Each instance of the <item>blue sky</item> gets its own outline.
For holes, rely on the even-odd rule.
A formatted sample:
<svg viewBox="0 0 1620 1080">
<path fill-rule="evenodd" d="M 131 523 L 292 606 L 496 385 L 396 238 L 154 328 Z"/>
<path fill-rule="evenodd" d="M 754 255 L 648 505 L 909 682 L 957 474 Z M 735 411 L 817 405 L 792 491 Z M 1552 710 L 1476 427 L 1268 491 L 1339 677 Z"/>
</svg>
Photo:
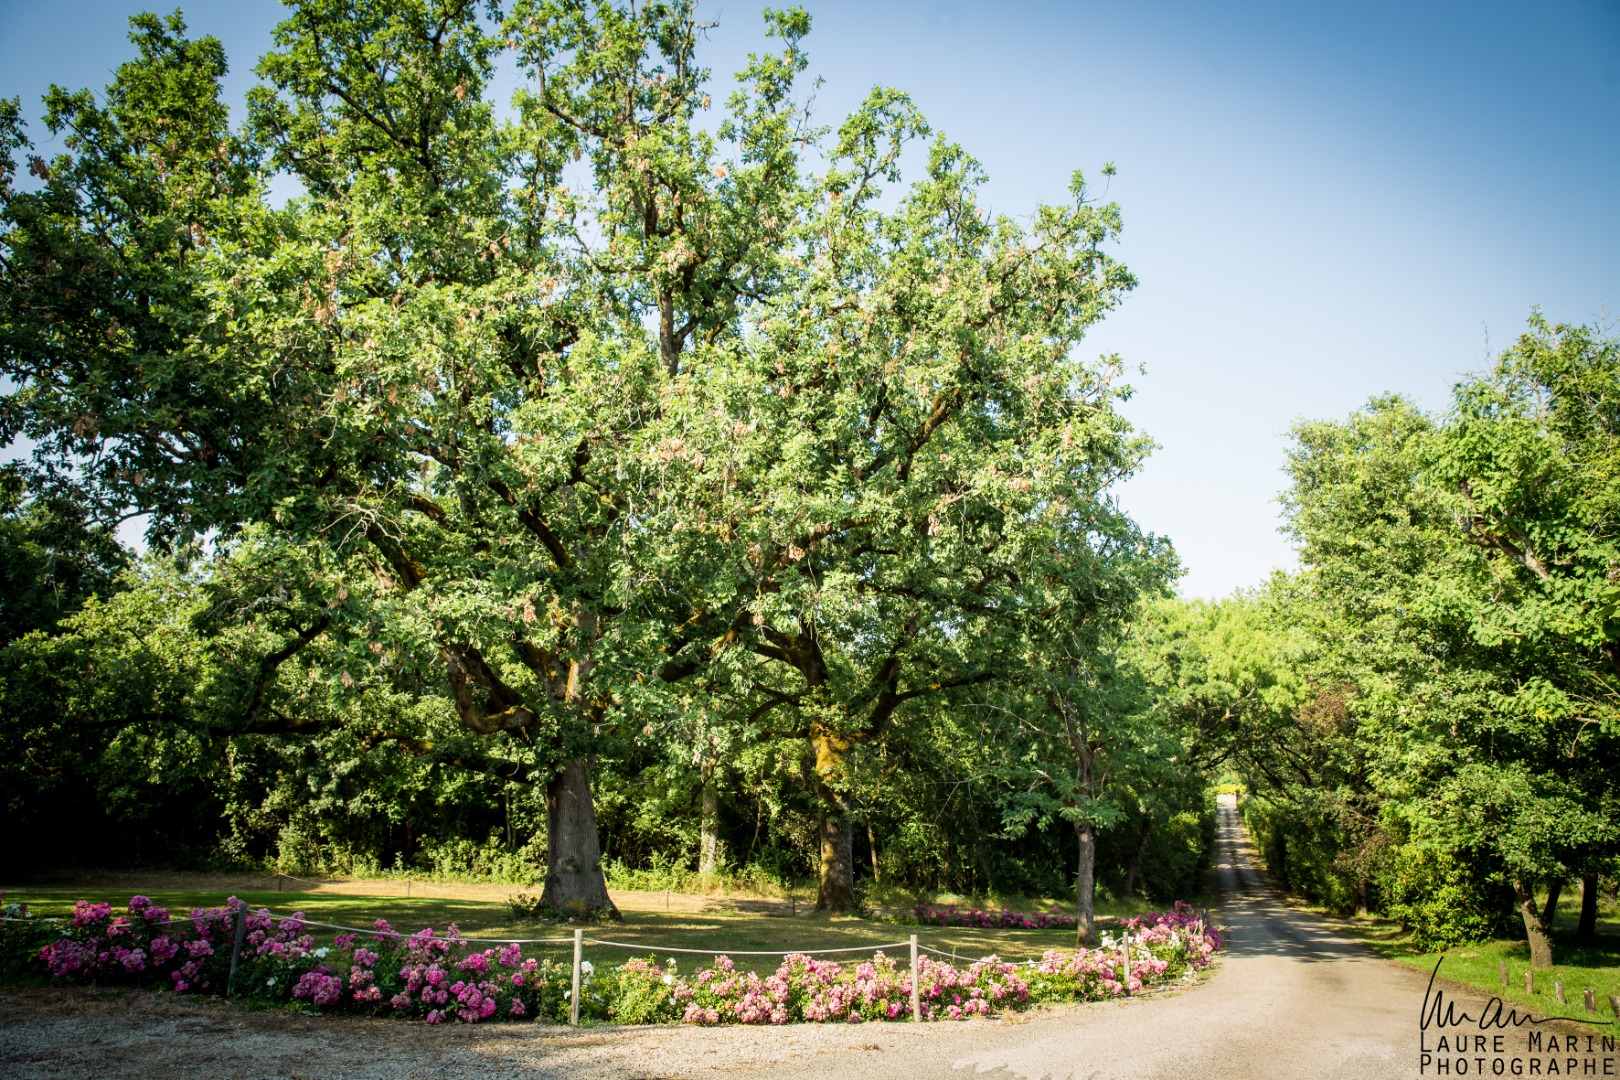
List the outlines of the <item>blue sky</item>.
<svg viewBox="0 0 1620 1080">
<path fill-rule="evenodd" d="M 1297 418 L 1342 416 L 1374 394 L 1395 390 L 1442 409 L 1452 382 L 1512 342 L 1533 305 L 1555 321 L 1590 322 L 1620 309 L 1620 1 L 1556 3 L 1099 3 L 812 2 L 811 70 L 827 80 L 817 96 L 819 116 L 833 123 L 879 81 L 911 92 L 932 122 L 986 164 L 992 207 L 1017 216 L 1062 193 L 1073 168 L 1099 182 L 1104 161 L 1120 169 L 1107 194 L 1121 204 L 1127 225 L 1118 250 L 1142 285 L 1083 346 L 1144 367 L 1127 414 L 1161 444 L 1143 473 L 1120 490 L 1121 502 L 1148 528 L 1173 539 L 1186 565 L 1185 594 L 1213 598 L 1257 583 L 1294 557 L 1276 527 L 1287 429 Z M 127 1 L 0 2 L 0 94 L 36 103 L 48 83 L 100 87 L 126 55 Z M 262 0 L 185 4 L 192 31 L 220 36 L 233 63 L 230 91 L 238 99 L 282 9 Z M 719 22 L 706 59 L 720 81 L 759 40 L 758 5 L 730 2 L 700 9 Z"/>
</svg>

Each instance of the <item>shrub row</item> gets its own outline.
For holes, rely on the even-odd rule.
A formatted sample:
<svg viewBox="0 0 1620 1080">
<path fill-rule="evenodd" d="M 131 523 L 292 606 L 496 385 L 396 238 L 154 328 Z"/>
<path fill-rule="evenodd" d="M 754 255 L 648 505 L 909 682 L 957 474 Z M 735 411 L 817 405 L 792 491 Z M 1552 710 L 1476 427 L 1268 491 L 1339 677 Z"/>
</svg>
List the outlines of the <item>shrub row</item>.
<svg viewBox="0 0 1620 1080">
<path fill-rule="evenodd" d="M 1009 909 L 983 910 L 973 907 L 964 910 L 954 905 L 944 906 L 918 904 L 913 907 L 914 920 L 921 925 L 948 927 L 965 927 L 999 929 L 1076 929 L 1078 922 L 1077 916 L 1064 913 L 1055 906 L 1050 912 L 1016 912 Z"/>
<path fill-rule="evenodd" d="M 245 913 L 246 937 L 230 993 L 256 1002 L 355 1014 L 388 1015 L 430 1023 L 536 1019 L 565 1022 L 570 1012 L 572 967 L 549 958 L 526 957 L 519 942 L 481 949 L 451 928 L 401 935 L 380 919 L 369 934 L 338 933 L 330 945 L 319 945 L 300 914 L 281 919 L 262 909 Z M 673 959 L 635 958 L 605 971 L 582 964 L 581 1018 L 590 1022 L 718 1024 L 896 1020 L 909 1018 L 913 974 L 880 952 L 867 962 L 849 965 L 791 953 L 770 976 L 740 970 L 724 955 L 686 975 Z M 1120 941 L 1106 939 L 1099 950 L 1049 951 L 1037 962 L 1017 966 L 992 956 L 961 967 L 923 956 L 916 971 L 924 1019 L 956 1019 L 1021 1007 L 1032 1002 L 1097 1000 L 1188 977 L 1208 964 L 1222 942 L 1219 932 L 1199 926 L 1191 909 L 1178 903 L 1175 910 L 1127 920 Z M 80 983 L 157 986 L 178 993 L 225 994 L 239 900 L 180 919 L 140 895 L 116 915 L 108 904 L 80 902 L 65 922 L 30 919 L 6 924 L 5 942 L 13 953 L 21 942 L 55 979 Z"/>
</svg>

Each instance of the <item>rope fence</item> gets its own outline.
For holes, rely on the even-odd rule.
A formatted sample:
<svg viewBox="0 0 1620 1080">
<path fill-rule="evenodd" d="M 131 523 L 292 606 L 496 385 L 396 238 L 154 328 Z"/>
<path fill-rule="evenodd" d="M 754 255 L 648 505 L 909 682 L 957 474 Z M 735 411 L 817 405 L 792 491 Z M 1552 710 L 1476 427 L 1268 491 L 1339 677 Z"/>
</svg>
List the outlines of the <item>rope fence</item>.
<svg viewBox="0 0 1620 1080">
<path fill-rule="evenodd" d="M 922 1021 L 919 963 L 922 954 L 927 953 L 959 963 L 974 963 L 985 958 L 970 958 L 953 951 L 921 945 L 917 934 L 910 934 L 907 940 L 867 945 L 830 948 L 769 950 L 734 950 L 664 946 L 585 937 L 584 928 L 575 928 L 571 937 L 529 938 L 456 935 L 457 942 L 499 945 L 573 946 L 570 1003 L 570 1025 L 579 1025 L 579 1007 L 586 946 L 672 954 L 720 956 L 781 957 L 792 955 L 819 956 L 859 953 L 871 954 L 890 949 L 908 948 L 909 954 L 911 1020 Z M 349 926 L 276 913 L 262 907 L 254 914 L 244 901 L 234 913 L 234 939 L 226 995 L 231 994 L 245 940 L 248 915 L 260 914 L 273 921 L 379 938 L 403 940 L 412 936 L 395 931 Z M 1133 956 L 1131 937 L 1126 933 L 1118 945 L 1123 980 L 1128 984 Z M 227 908 L 210 914 L 166 919 L 169 924 L 214 921 L 233 917 Z M 62 917 L 22 917 L 0 916 L 2 922 L 57 923 L 71 921 Z M 318 885 L 323 884 L 281 873 L 254 880 L 270 881 L 284 879 Z M 1044 961 L 1038 960 L 1002 961 L 1022 967 L 1034 967 Z M 1201 912 L 1196 924 L 1197 934 L 1203 935 L 1207 913 Z"/>
<path fill-rule="evenodd" d="M 570 1026 L 578 1026 L 580 997 L 587 945 L 655 953 L 719 956 L 811 956 L 856 953 L 875 953 L 886 949 L 908 947 L 910 955 L 912 1020 L 921 1021 L 920 980 L 917 976 L 919 955 L 923 950 L 948 955 L 919 945 L 917 934 L 910 935 L 908 940 L 870 945 L 819 949 L 751 950 L 702 949 L 624 942 L 584 937 L 584 928 L 575 928 L 572 938 L 501 938 L 458 935 L 457 940 L 464 943 L 560 945 L 573 945 L 570 1002 Z M 265 911 L 266 917 L 279 922 L 294 922 L 303 927 L 313 927 L 395 939 L 408 937 L 397 932 L 346 926 Z M 249 909 L 244 903 L 236 911 L 235 939 L 226 990 L 233 984 L 244 940 Z"/>
</svg>

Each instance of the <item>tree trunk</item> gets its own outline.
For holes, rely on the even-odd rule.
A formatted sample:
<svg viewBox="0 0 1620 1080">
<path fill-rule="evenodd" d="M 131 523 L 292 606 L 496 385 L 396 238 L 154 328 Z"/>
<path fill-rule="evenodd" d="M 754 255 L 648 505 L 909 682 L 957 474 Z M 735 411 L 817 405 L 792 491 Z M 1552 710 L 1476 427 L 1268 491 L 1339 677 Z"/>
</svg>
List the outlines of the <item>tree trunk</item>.
<svg viewBox="0 0 1620 1080">
<path fill-rule="evenodd" d="M 712 774 L 703 784 L 700 825 L 700 874 L 706 877 L 717 873 L 720 856 L 720 843 L 718 832 L 719 805 L 715 778 Z"/>
<path fill-rule="evenodd" d="M 1542 912 L 1541 921 L 1545 929 L 1549 932 L 1556 921 L 1557 905 L 1564 884 L 1562 880 L 1555 880 L 1549 886 L 1547 897 Z"/>
<path fill-rule="evenodd" d="M 818 726 L 812 731 L 811 740 L 815 752 L 814 783 L 819 804 L 820 863 L 817 909 L 838 913 L 848 913 L 853 909 L 854 893 L 853 848 L 853 822 L 848 804 L 836 785 L 841 776 L 848 741 Z"/>
<path fill-rule="evenodd" d="M 1360 916 L 1366 916 L 1370 914 L 1369 893 L 1369 882 L 1364 878 L 1358 878 L 1356 885 L 1356 914 Z"/>
<path fill-rule="evenodd" d="M 830 798 L 824 796 L 820 824 L 820 873 L 817 909 L 837 913 L 848 913 L 854 907 L 853 884 L 853 831 L 850 816 L 840 796 L 829 792 Z"/>
<path fill-rule="evenodd" d="M 865 822 L 869 848 L 874 885 L 880 884 L 880 877 L 878 851 L 870 813 L 865 814 Z"/>
<path fill-rule="evenodd" d="M 1526 931 L 1531 957 L 1531 969 L 1545 969 L 1553 966 L 1553 955 L 1551 942 L 1535 901 L 1533 890 L 1528 883 L 1522 880 L 1516 880 L 1513 885 Z"/>
<path fill-rule="evenodd" d="M 1139 835 L 1139 839 L 1126 871 L 1124 883 L 1124 894 L 1128 896 L 1134 893 L 1136 879 L 1151 833 L 1153 825 L 1153 820 L 1150 814 L 1144 813 Z"/>
<path fill-rule="evenodd" d="M 1595 940 L 1599 881 L 1596 874 L 1587 874 L 1582 877 L 1582 893 L 1580 913 L 1576 933 L 1576 941 L 1591 942 Z"/>
<path fill-rule="evenodd" d="M 1079 848 L 1077 875 L 1077 940 L 1079 947 L 1093 947 L 1097 941 L 1094 908 L 1095 880 L 1095 858 L 1096 848 L 1094 827 L 1090 822 L 1076 825 Z"/>
<path fill-rule="evenodd" d="M 621 918 L 608 893 L 602 868 L 598 831 L 591 791 L 589 762 L 582 759 L 570 759 L 549 783 L 547 793 L 548 871 L 542 897 L 543 908 L 571 918 Z"/>
</svg>

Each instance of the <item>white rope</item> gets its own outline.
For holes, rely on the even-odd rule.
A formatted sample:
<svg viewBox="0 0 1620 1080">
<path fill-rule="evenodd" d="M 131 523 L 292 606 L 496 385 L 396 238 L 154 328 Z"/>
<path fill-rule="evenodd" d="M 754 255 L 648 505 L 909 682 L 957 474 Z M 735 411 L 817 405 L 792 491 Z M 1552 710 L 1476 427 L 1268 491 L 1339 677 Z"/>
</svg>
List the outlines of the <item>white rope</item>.
<svg viewBox="0 0 1620 1080">
<path fill-rule="evenodd" d="M 128 915 L 110 916 L 114 918 L 119 917 L 130 919 L 130 926 L 143 925 L 151 926 L 178 923 L 194 923 L 216 918 L 229 918 L 229 914 L 186 917 L 168 917 L 163 920 L 145 920 L 140 917 L 133 917 Z M 0 916 L 0 922 L 33 923 L 58 923 L 71 921 L 71 917 L 32 916 L 27 918 Z"/>
<path fill-rule="evenodd" d="M 988 956 L 976 958 L 977 959 L 950 951 L 941 950 L 919 944 L 919 950 L 961 962 L 965 961 L 970 963 L 989 962 Z M 998 957 L 996 962 L 1018 966 L 1037 966 L 1044 962 L 1044 958 L 1020 961 L 1013 961 Z"/>
<path fill-rule="evenodd" d="M 382 931 L 341 925 L 273 913 L 265 910 L 265 916 L 276 921 L 294 921 L 303 926 L 311 926 L 404 940 L 414 936 L 396 931 Z M 503 938 L 468 936 L 461 936 L 454 939 L 442 938 L 431 939 L 461 942 L 485 942 L 497 944 L 542 944 L 557 945 L 572 944 L 573 938 Z"/>
</svg>

